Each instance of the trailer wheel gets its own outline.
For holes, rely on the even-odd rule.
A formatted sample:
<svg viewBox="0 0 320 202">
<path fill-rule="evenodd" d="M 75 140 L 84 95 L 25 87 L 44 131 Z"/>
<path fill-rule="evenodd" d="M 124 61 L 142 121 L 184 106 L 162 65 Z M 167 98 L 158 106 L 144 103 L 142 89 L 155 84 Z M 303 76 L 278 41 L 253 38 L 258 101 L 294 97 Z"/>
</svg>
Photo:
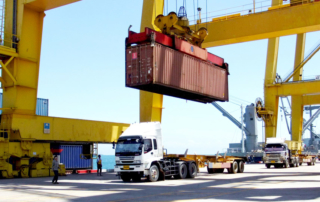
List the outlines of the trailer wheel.
<svg viewBox="0 0 320 202">
<path fill-rule="evenodd" d="M 156 182 L 159 178 L 159 170 L 157 166 L 156 165 L 152 165 L 150 168 L 149 173 L 150 171 L 149 177 L 149 181 L 154 182 Z"/>
<path fill-rule="evenodd" d="M 238 164 L 238 173 L 243 173 L 244 171 L 244 162 L 243 161 L 239 161 Z"/>
<path fill-rule="evenodd" d="M 188 173 L 187 177 L 190 178 L 195 178 L 195 177 L 197 174 L 197 167 L 195 163 L 191 163 L 189 167 L 188 168 Z"/>
<path fill-rule="evenodd" d="M 269 164 L 265 164 L 266 168 L 268 168 L 269 169 L 271 165 Z"/>
<path fill-rule="evenodd" d="M 238 171 L 238 163 L 235 161 L 234 161 L 231 166 L 228 170 L 228 173 L 231 173 L 236 174 Z"/>
<path fill-rule="evenodd" d="M 188 171 L 186 164 L 183 163 L 179 165 L 179 169 L 178 173 L 179 173 L 177 177 L 180 179 L 185 179 L 187 177 Z"/>
<path fill-rule="evenodd" d="M 131 178 L 129 175 L 121 175 L 121 180 L 122 178 L 123 182 L 130 182 Z"/>
</svg>

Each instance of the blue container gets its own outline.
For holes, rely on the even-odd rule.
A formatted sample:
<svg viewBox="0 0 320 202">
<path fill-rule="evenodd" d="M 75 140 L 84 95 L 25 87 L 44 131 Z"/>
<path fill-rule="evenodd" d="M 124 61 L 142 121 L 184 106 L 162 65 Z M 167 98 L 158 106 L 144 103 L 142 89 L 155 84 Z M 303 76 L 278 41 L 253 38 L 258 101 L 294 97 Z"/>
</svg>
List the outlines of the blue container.
<svg viewBox="0 0 320 202">
<path fill-rule="evenodd" d="M 49 101 L 48 99 L 38 98 L 37 97 L 36 113 L 36 115 L 43 116 L 48 116 Z"/>
<path fill-rule="evenodd" d="M 61 145 L 60 163 L 62 163 L 64 164 L 66 169 L 73 169 L 71 170 L 80 169 L 92 169 L 92 159 L 81 159 L 80 156 L 82 153 L 82 145 Z"/>
<path fill-rule="evenodd" d="M 48 116 L 49 100 L 47 99 L 37 98 L 36 113 L 36 115 L 43 116 Z M 2 92 L 1 94 L 0 92 L 0 108 L 2 108 L 3 96 Z M 2 110 L 0 110 L 0 114 L 2 114 Z"/>
</svg>

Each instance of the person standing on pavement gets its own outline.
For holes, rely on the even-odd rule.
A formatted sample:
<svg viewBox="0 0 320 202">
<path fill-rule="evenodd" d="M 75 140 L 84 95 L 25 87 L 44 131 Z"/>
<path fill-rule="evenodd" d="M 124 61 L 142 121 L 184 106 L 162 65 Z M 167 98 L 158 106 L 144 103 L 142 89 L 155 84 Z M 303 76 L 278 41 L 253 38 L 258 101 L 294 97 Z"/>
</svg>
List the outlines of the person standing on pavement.
<svg viewBox="0 0 320 202">
<path fill-rule="evenodd" d="M 97 174 L 99 177 L 99 170 L 100 172 L 100 176 L 102 176 L 101 172 L 102 174 L 102 162 L 101 155 L 98 155 L 97 161 L 97 165 L 98 171 L 97 169 Z"/>
<path fill-rule="evenodd" d="M 57 156 L 55 156 L 53 161 L 52 164 L 52 169 L 54 173 L 54 178 L 52 179 L 52 183 L 55 184 L 60 184 L 56 181 L 58 181 L 58 174 L 59 164 L 57 158 Z"/>
</svg>

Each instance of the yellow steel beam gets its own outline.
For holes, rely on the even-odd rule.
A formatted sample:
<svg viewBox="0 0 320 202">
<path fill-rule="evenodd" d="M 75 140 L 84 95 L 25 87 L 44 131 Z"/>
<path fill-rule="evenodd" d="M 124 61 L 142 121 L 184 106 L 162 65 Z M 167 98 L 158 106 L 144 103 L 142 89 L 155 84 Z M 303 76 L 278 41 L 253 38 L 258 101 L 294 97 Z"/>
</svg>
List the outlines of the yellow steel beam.
<svg viewBox="0 0 320 202">
<path fill-rule="evenodd" d="M 291 97 L 292 101 L 292 116 L 291 120 L 292 130 L 292 140 L 295 141 L 301 141 L 302 136 L 303 122 L 303 100 L 302 95 L 294 95 Z M 295 60 L 293 69 L 295 70 L 296 67 L 304 60 L 305 42 L 306 38 L 306 34 L 304 33 L 302 34 L 298 34 L 297 36 L 296 43 L 296 47 Z M 298 70 L 296 70 L 292 76 L 293 76 L 293 81 L 302 81 L 303 66 Z"/>
<path fill-rule="evenodd" d="M 269 38 L 268 43 L 267 57 L 266 61 L 265 78 L 264 86 L 265 90 L 264 93 L 265 107 L 266 111 L 270 111 L 273 112 L 266 116 L 264 116 L 265 126 L 265 138 L 272 137 L 276 137 L 277 129 L 278 106 L 279 104 L 279 96 L 270 94 L 266 89 L 268 85 L 272 85 L 274 83 L 276 75 L 277 69 L 278 52 L 279 48 L 279 37 L 274 37 L 276 38 Z M 280 5 L 284 2 L 281 0 L 272 0 L 272 6 L 279 5 Z"/>
<path fill-rule="evenodd" d="M 2 68 L 3 69 L 4 69 L 6 74 L 8 74 L 8 75 L 12 80 L 14 83 L 15 85 L 17 82 L 17 81 L 11 73 L 7 68 L 7 65 L 14 59 L 13 55 L 11 58 L 4 63 L 0 60 L 0 64 Z M 4 85 L 6 83 L 5 81 Z"/>
<path fill-rule="evenodd" d="M 34 10 L 40 11 L 44 11 L 52 9 L 59 7 L 76 2 L 81 1 L 79 0 L 24 0 L 24 4 L 28 7 Z"/>
<path fill-rule="evenodd" d="M 302 104 L 305 105 L 313 105 L 320 104 L 320 94 L 316 94 L 318 95 L 312 95 L 302 96 Z"/>
<path fill-rule="evenodd" d="M 316 80 L 314 81 L 304 82 L 304 81 L 288 83 L 284 83 L 281 85 L 275 84 L 266 86 L 265 90 L 271 95 L 276 96 L 281 96 L 304 95 L 310 95 L 319 94 L 320 84 L 320 80 Z"/>
<path fill-rule="evenodd" d="M 303 5 L 292 6 L 280 9 L 246 15 L 236 18 L 228 20 L 198 24 L 197 27 L 207 27 L 209 34 L 201 46 L 206 47 L 210 47 L 219 46 L 238 43 L 271 38 L 296 34 L 316 31 L 320 30 L 320 2 L 316 2 Z M 195 30 L 194 26 L 190 27 Z"/>
<path fill-rule="evenodd" d="M 124 130 L 129 127 L 130 124 L 109 122 L 93 121 L 52 117 L 29 115 L 12 114 L 10 115 L 3 115 L 1 121 L 6 123 L 1 125 L 5 129 L 12 129 L 10 136 L 11 141 L 27 140 L 42 141 L 76 142 L 86 142 L 107 143 L 116 142 L 119 137 Z M 44 128 L 44 124 L 46 123 L 50 124 L 50 130 L 45 132 Z"/>
<path fill-rule="evenodd" d="M 144 122 L 157 121 L 161 122 L 162 115 L 163 95 L 148 92 L 144 91 L 140 91 L 140 122 Z M 164 0 L 144 0 L 143 3 L 143 8 L 141 22 L 141 26 L 140 31 L 144 33 L 145 27 L 148 27 L 154 29 L 158 29 L 154 24 L 154 20 L 156 16 L 163 13 Z"/>
<path fill-rule="evenodd" d="M 2 87 L 4 88 L 3 95 L 3 108 L 14 108 L 17 110 L 3 110 L 3 114 L 17 113 L 18 114 L 35 114 L 36 108 L 36 104 L 38 83 L 39 69 L 41 46 L 43 19 L 45 15 L 43 11 L 38 11 L 24 5 L 29 3 L 28 2 L 18 1 L 16 17 L 17 19 L 17 37 L 20 39 L 18 45 L 18 56 L 13 59 L 4 69 L 8 73 L 2 75 L 6 83 Z M 12 33 L 12 27 L 14 26 L 12 17 L 13 13 L 12 1 L 6 1 L 5 20 L 5 33 Z"/>
</svg>

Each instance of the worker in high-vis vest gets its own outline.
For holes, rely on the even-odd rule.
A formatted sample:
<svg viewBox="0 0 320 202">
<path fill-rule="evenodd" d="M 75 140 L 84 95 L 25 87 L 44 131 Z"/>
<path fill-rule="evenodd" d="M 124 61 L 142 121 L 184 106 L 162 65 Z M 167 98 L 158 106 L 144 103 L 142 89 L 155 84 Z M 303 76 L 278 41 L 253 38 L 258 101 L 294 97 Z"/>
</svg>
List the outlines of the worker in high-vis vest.
<svg viewBox="0 0 320 202">
<path fill-rule="evenodd" d="M 97 162 L 97 167 L 98 169 L 97 172 L 98 177 L 100 173 L 100 176 L 102 176 L 102 162 L 101 155 L 98 155 Z"/>
</svg>

